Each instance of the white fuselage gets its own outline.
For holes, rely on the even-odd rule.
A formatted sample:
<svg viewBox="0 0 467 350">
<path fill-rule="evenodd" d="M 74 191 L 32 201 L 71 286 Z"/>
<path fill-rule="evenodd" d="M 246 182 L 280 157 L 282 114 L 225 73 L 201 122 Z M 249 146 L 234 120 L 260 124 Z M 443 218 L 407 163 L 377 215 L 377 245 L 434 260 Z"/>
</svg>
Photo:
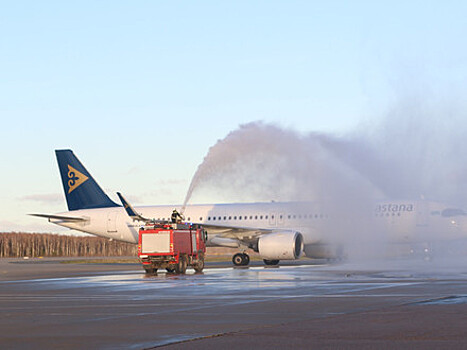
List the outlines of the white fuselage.
<svg viewBox="0 0 467 350">
<path fill-rule="evenodd" d="M 293 230 L 302 233 L 305 245 L 321 243 L 331 241 L 336 232 L 351 238 L 364 230 L 368 239 L 373 235 L 385 235 L 391 242 L 419 242 L 462 238 L 467 236 L 467 215 L 441 215 L 447 206 L 437 202 L 419 201 L 392 201 L 390 202 L 379 202 L 361 210 L 356 209 L 355 205 L 348 208 L 336 209 L 332 203 L 325 204 L 314 203 L 286 202 L 197 205 L 187 206 L 184 215 L 187 222 L 216 226 L 217 229 L 208 230 L 209 242 L 220 232 L 219 227 L 246 229 L 265 229 L 275 231 Z M 49 219 L 52 223 L 95 235 L 132 243 L 138 243 L 138 231 L 142 223 L 131 219 L 122 207 L 105 208 L 70 211 L 60 214 L 86 218 L 85 222 L 67 222 L 56 219 Z M 136 211 L 146 218 L 169 220 L 172 210 L 177 206 L 148 206 L 146 207 L 134 207 Z"/>
</svg>

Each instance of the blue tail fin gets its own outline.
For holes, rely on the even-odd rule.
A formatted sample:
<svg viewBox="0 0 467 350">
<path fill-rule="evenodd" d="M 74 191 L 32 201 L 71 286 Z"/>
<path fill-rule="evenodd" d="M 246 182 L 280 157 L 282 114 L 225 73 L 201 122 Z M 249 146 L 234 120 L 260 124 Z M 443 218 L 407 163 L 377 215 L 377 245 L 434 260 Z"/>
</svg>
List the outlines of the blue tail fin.
<svg viewBox="0 0 467 350">
<path fill-rule="evenodd" d="M 68 207 L 69 210 L 89 209 L 94 208 L 117 207 L 119 206 L 110 199 L 104 192 L 71 150 L 55 150 Z"/>
</svg>

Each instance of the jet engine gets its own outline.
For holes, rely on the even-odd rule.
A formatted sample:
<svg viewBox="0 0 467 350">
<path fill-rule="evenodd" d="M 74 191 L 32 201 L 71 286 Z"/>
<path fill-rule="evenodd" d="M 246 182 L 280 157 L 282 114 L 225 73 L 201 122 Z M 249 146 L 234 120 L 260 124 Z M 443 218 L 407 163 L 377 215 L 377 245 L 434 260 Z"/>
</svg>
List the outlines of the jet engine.
<svg viewBox="0 0 467 350">
<path fill-rule="evenodd" d="M 303 249 L 303 237 L 301 233 L 290 231 L 288 232 L 277 232 L 264 235 L 259 238 L 258 243 L 258 251 L 263 259 L 272 260 L 292 260 L 297 259 L 301 256 Z"/>
</svg>

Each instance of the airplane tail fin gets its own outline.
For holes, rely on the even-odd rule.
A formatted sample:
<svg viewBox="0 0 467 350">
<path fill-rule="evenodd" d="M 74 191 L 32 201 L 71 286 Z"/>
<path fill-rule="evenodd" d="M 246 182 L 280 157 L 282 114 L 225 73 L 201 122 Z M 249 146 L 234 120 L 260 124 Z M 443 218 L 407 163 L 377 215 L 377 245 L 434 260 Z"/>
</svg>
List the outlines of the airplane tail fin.
<svg viewBox="0 0 467 350">
<path fill-rule="evenodd" d="M 56 154 L 68 208 L 70 211 L 75 210 L 96 208 L 115 207 L 119 206 L 110 199 L 101 188 L 71 150 L 55 150 Z"/>
</svg>

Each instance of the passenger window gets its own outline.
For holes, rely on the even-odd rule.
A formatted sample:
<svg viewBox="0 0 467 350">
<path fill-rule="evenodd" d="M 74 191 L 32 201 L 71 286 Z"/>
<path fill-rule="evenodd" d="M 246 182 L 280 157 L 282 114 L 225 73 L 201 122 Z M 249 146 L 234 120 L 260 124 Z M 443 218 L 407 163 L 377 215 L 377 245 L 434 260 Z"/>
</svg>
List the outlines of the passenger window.
<svg viewBox="0 0 467 350">
<path fill-rule="evenodd" d="M 219 216 L 218 219 L 219 220 L 223 219 Z"/>
<path fill-rule="evenodd" d="M 265 219 L 268 219 L 268 216 L 266 214 Z"/>
<path fill-rule="evenodd" d="M 212 220 L 210 219 L 212 218 L 208 217 L 208 221 Z"/>
<path fill-rule="evenodd" d="M 213 217 L 213 221 L 216 220 L 216 217 Z"/>
<path fill-rule="evenodd" d="M 291 215 L 288 215 L 288 219 L 291 219 Z"/>
<path fill-rule="evenodd" d="M 253 218 L 253 216 L 250 216 L 250 220 L 254 219 Z"/>
<path fill-rule="evenodd" d="M 234 216 L 234 220 L 238 219 L 236 218 L 238 217 Z"/>
<path fill-rule="evenodd" d="M 242 216 L 239 216 L 239 220 L 243 219 L 242 218 Z"/>
<path fill-rule="evenodd" d="M 258 218 L 257 214 L 256 216 L 255 214 L 255 220 L 259 219 Z"/>
<path fill-rule="evenodd" d="M 230 220 L 233 218 L 230 216 L 227 218 Z"/>
<path fill-rule="evenodd" d="M 262 214 L 260 217 L 261 221 L 263 218 Z"/>
</svg>

